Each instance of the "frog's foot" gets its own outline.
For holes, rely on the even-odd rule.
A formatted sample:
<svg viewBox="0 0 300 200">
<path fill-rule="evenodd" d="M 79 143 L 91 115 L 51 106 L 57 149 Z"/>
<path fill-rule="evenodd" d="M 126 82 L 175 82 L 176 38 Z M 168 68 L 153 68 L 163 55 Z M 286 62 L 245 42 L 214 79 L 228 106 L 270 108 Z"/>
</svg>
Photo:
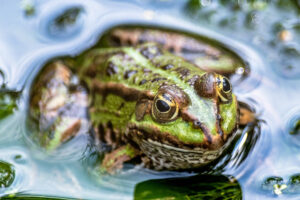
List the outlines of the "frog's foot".
<svg viewBox="0 0 300 200">
<path fill-rule="evenodd" d="M 127 144 L 116 149 L 109 153 L 105 154 L 104 158 L 101 164 L 100 171 L 104 173 L 106 172 L 110 174 L 115 174 L 117 170 L 122 169 L 123 165 L 123 163 L 131 160 L 137 156 L 141 154 L 141 152 L 137 149 L 132 146 L 133 145 Z"/>
<path fill-rule="evenodd" d="M 239 108 L 240 106 L 239 110 L 240 112 L 239 121 L 239 125 L 244 126 L 250 123 L 255 121 L 256 119 L 255 112 L 247 105 L 245 103 L 239 102 Z"/>
</svg>

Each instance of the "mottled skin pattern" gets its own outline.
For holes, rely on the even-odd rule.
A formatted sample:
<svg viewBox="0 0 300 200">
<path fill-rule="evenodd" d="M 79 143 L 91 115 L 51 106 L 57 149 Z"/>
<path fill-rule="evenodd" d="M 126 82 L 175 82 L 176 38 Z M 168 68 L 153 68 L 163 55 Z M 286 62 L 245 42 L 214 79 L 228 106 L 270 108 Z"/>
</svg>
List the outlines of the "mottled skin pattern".
<svg viewBox="0 0 300 200">
<path fill-rule="evenodd" d="M 218 158 L 230 143 L 238 124 L 238 107 L 235 95 L 231 93 L 231 86 L 227 79 L 220 75 L 204 71 L 190 62 L 165 50 L 155 43 L 148 43 L 135 47 L 103 48 L 93 49 L 73 58 L 65 58 L 52 61 L 47 66 L 53 70 L 55 75 L 58 70 L 68 71 L 67 76 L 58 76 L 62 80 L 52 82 L 63 83 L 50 85 L 46 82 L 54 79 L 49 76 L 39 75 L 31 97 L 30 116 L 39 122 L 41 128 L 42 117 L 50 118 L 51 109 L 44 109 L 55 97 L 50 94 L 71 93 L 64 96 L 62 103 L 67 101 L 75 88 L 82 84 L 87 91 L 89 99 L 83 98 L 83 102 L 79 108 L 84 110 L 88 104 L 91 125 L 96 139 L 111 145 L 112 151 L 106 154 L 102 163 L 102 170 L 112 173 L 126 162 L 138 156 L 146 157 L 152 168 L 159 170 L 175 170 L 200 167 L 208 164 Z M 72 137 L 76 131 L 69 131 L 68 127 L 59 132 L 53 123 L 50 128 L 60 137 L 54 137 L 49 134 L 41 137 L 52 142 L 51 138 L 61 138 L 65 135 L 70 136 L 51 145 L 56 147 L 62 142 Z M 55 116 L 61 120 L 65 120 L 58 112 L 64 105 L 58 105 L 52 111 L 56 112 Z M 68 84 L 74 75 L 78 76 L 80 84 Z M 41 91 L 45 90 L 48 98 L 44 98 Z M 80 94 L 86 94 L 82 89 Z M 46 147 L 49 142 L 44 142 Z M 85 121 L 81 117 L 80 122 Z"/>
</svg>

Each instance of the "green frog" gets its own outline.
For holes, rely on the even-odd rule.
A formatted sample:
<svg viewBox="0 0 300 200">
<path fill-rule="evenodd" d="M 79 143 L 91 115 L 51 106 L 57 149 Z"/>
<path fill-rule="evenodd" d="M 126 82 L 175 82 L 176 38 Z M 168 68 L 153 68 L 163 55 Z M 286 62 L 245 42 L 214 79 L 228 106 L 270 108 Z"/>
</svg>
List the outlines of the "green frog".
<svg viewBox="0 0 300 200">
<path fill-rule="evenodd" d="M 112 173 L 121 168 L 123 163 L 139 157 L 146 166 L 156 170 L 180 170 L 198 168 L 209 164 L 219 158 L 234 137 L 239 123 L 239 111 L 236 97 L 232 92 L 232 87 L 228 78 L 216 72 L 212 69 L 206 70 L 198 66 L 204 65 L 218 68 L 215 71 L 221 72 L 219 60 L 235 69 L 242 65 L 227 54 L 222 54 L 223 50 L 186 35 L 155 29 L 147 30 L 141 34 L 142 29 L 114 29 L 103 36 L 105 42 L 101 42 L 95 47 L 75 57 L 56 58 L 47 64 L 32 85 L 28 118 L 33 129 L 31 138 L 45 148 L 51 150 L 58 148 L 64 143 L 76 136 L 85 123 L 89 123 L 89 130 L 96 142 L 105 143 L 110 146 L 111 150 L 105 153 L 100 169 Z M 120 36 L 118 41 L 123 41 L 127 36 L 121 32 L 136 31 L 140 33 L 133 36 L 135 40 L 129 44 L 121 42 L 116 45 L 112 45 L 111 41 L 117 41 L 115 37 Z M 173 48 L 170 41 L 181 38 L 181 44 Z M 137 39 L 146 34 L 151 34 L 141 40 Z M 165 36 L 164 40 L 159 40 L 159 34 Z M 87 112 L 89 117 L 78 114 Z M 223 73 L 228 75 L 228 69 Z"/>
</svg>

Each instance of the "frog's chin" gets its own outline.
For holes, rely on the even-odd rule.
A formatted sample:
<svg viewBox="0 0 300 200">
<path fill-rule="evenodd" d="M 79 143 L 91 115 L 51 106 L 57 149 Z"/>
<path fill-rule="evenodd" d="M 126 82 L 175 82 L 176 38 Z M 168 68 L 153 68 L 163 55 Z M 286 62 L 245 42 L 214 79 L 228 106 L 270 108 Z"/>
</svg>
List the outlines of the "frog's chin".
<svg viewBox="0 0 300 200">
<path fill-rule="evenodd" d="M 127 129 L 126 133 L 127 137 L 139 145 L 140 145 L 142 141 L 152 141 L 149 143 L 153 143 L 153 145 L 157 144 L 161 144 L 161 146 L 165 146 L 167 149 L 170 148 L 174 148 L 178 151 L 182 150 L 183 151 L 196 151 L 194 152 L 203 151 L 212 151 L 220 149 L 224 144 L 223 140 L 220 139 L 216 140 L 212 143 L 210 143 L 206 141 L 205 140 L 199 143 L 186 143 L 180 140 L 176 137 L 166 132 L 161 132 L 158 128 L 154 127 L 153 128 L 149 130 L 149 126 L 145 128 L 141 126 L 132 125 Z"/>
</svg>

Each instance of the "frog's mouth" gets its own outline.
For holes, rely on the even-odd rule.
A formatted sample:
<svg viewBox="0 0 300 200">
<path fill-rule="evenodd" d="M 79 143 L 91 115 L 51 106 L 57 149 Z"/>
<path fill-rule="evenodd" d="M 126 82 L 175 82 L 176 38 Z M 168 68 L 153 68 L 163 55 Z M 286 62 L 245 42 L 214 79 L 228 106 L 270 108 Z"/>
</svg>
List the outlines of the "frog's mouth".
<svg viewBox="0 0 300 200">
<path fill-rule="evenodd" d="M 174 148 L 178 150 L 179 151 L 195 151 L 197 152 L 205 150 L 206 151 L 214 151 L 220 149 L 224 146 L 226 145 L 223 144 L 229 143 L 228 141 L 224 141 L 219 135 L 214 136 L 210 142 L 209 142 L 205 140 L 203 142 L 199 143 L 186 143 L 182 141 L 181 141 L 176 137 L 166 132 L 162 132 L 155 127 L 153 127 L 150 132 L 148 128 L 139 127 L 135 125 L 131 125 L 126 132 L 126 135 L 139 146 L 141 145 L 142 141 L 149 141 L 152 145 L 159 144 L 168 148 Z"/>
</svg>

